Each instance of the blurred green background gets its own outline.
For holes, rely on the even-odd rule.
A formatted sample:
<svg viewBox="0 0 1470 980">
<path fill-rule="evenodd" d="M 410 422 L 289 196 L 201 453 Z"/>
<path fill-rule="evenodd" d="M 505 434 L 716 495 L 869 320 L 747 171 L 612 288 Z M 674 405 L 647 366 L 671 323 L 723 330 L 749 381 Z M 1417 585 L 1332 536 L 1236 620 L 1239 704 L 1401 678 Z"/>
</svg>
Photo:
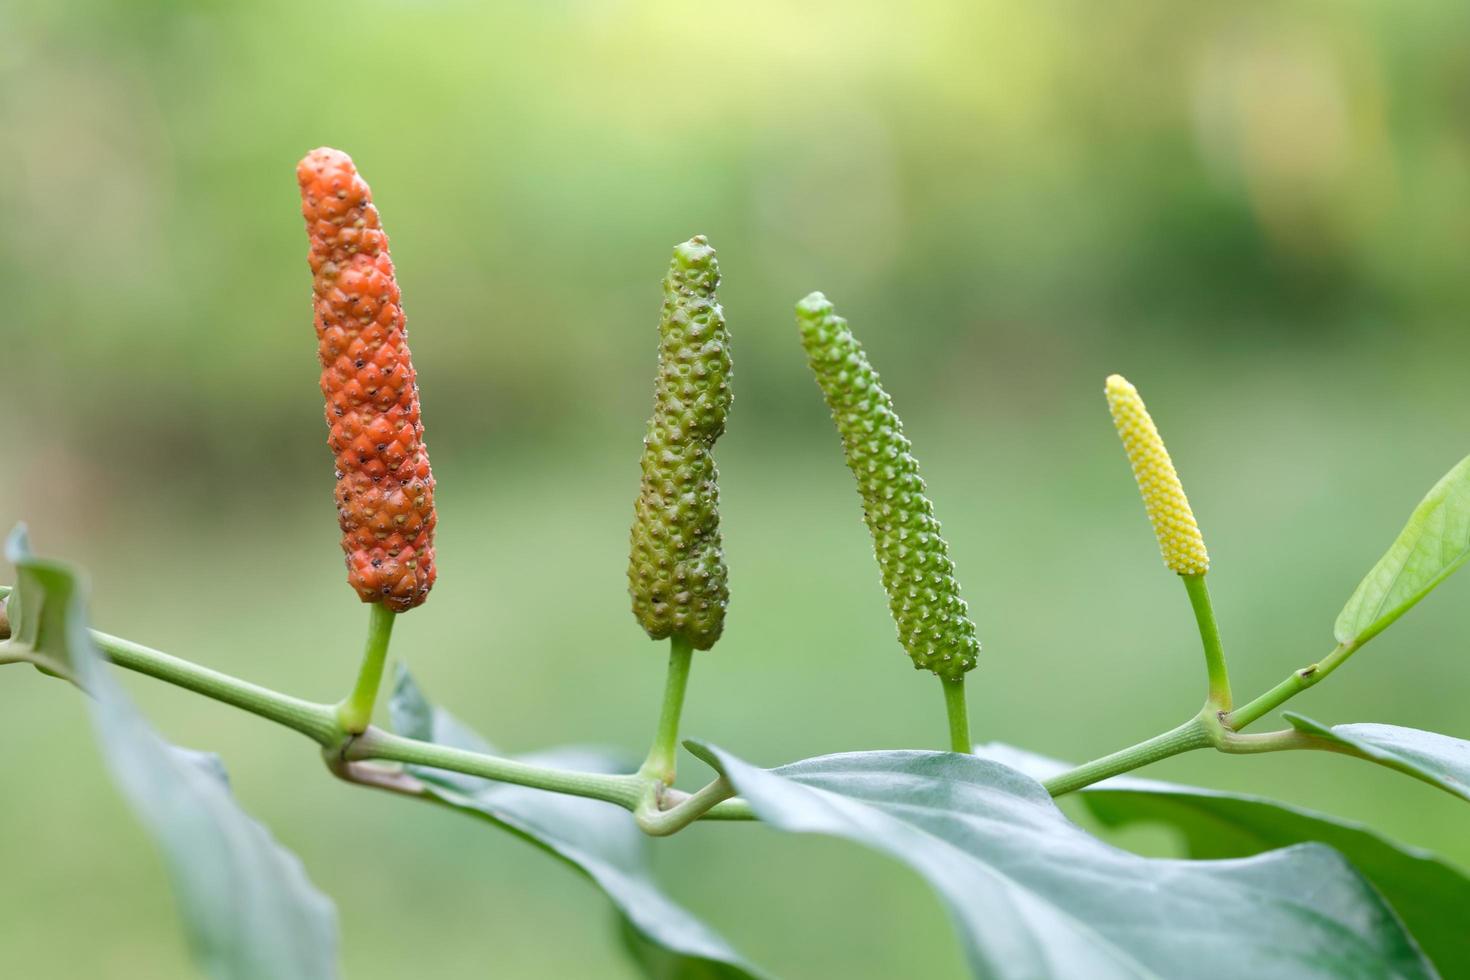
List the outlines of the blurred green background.
<svg viewBox="0 0 1470 980">
<path fill-rule="evenodd" d="M 431 693 L 508 750 L 599 740 L 641 750 L 651 732 L 665 659 L 627 613 L 623 564 L 655 353 L 659 279 L 673 243 L 702 232 L 719 248 L 736 365 L 736 406 L 719 454 L 733 598 L 725 640 L 696 666 L 685 729 L 767 765 L 839 749 L 942 745 L 939 685 L 912 671 L 892 635 L 855 495 L 791 325 L 794 300 L 821 287 L 853 321 L 905 415 L 986 647 L 970 685 L 976 735 L 1079 761 L 1177 724 L 1199 705 L 1203 676 L 1184 592 L 1161 566 L 1100 396 L 1104 375 L 1119 370 L 1140 386 L 1169 440 L 1215 559 L 1211 580 L 1240 692 L 1253 694 L 1328 649 L 1336 610 L 1427 488 L 1470 448 L 1464 364 L 1470 363 L 1470 8 L 1463 3 L 883 2 L 327 2 L 21 3 L 0 1 L 0 404 L 10 449 L 0 467 L 0 524 L 27 519 L 38 547 L 90 568 L 100 627 L 311 698 L 334 699 L 351 680 L 366 615 L 342 581 L 293 164 L 320 143 L 349 150 L 376 191 L 403 286 L 439 489 L 441 578 L 430 603 L 400 624 L 395 646 Z M 340 903 L 348 977 L 627 976 L 604 900 L 563 866 L 471 820 L 335 784 L 299 736 L 131 676 L 130 688 L 171 739 L 224 753 L 237 792 Z M 76 693 L 15 667 L 0 676 L 0 975 L 164 978 L 191 975 L 157 856 L 105 779 Z M 758 962 L 786 977 L 959 976 L 962 968 L 936 901 L 906 871 L 841 843 L 714 825 L 657 845 L 668 886 Z M 1470 582 L 1457 579 L 1295 707 L 1322 720 L 1412 724 L 1470 738 Z M 1150 774 L 1266 793 L 1357 819 L 1470 864 L 1463 802 L 1349 759 L 1194 755 L 1160 764 Z M 1155 854 L 1176 846 L 1162 831 L 1122 839 Z"/>
</svg>

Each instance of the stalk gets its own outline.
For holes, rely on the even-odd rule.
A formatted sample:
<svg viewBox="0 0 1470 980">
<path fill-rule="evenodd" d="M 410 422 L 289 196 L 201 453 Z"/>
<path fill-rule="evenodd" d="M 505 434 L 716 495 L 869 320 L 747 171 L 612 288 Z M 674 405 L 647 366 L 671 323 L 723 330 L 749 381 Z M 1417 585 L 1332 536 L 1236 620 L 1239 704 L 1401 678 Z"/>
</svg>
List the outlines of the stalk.
<svg viewBox="0 0 1470 980">
<path fill-rule="evenodd" d="M 679 728 L 694 648 L 680 633 L 670 638 L 670 652 L 664 696 L 656 734 L 648 755 L 639 772 L 642 777 L 656 780 L 666 786 L 671 784 L 675 779 Z"/>
<path fill-rule="evenodd" d="M 1181 576 L 1189 597 L 1199 630 L 1206 662 L 1208 681 L 1207 703 L 1217 711 L 1229 711 L 1232 705 L 1231 690 L 1221 637 L 1213 609 L 1204 574 Z"/>
<path fill-rule="evenodd" d="M 338 720 L 344 732 L 354 735 L 362 734 L 369 726 L 377 698 L 396 614 L 384 604 L 370 604 L 369 629 L 364 653 L 355 687 L 349 696 L 338 704 L 336 711 Z"/>
<path fill-rule="evenodd" d="M 973 753 L 973 744 L 970 736 L 964 674 L 954 679 L 941 677 L 949 726 L 950 740 L 950 750 L 957 753 L 968 754 Z"/>
<path fill-rule="evenodd" d="M 1053 797 L 1063 795 L 1112 776 L 1127 772 L 1177 754 L 1211 746 L 1215 741 L 1202 716 L 1198 716 L 1171 730 L 1119 751 L 1090 762 L 1045 781 L 1043 785 Z"/>
</svg>

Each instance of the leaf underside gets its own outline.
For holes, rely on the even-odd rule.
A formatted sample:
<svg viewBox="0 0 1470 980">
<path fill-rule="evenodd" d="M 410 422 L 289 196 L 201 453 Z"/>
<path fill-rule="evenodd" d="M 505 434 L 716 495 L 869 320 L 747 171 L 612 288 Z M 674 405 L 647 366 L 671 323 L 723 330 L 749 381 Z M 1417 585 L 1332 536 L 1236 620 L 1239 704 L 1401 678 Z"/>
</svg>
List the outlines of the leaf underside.
<svg viewBox="0 0 1470 980">
<path fill-rule="evenodd" d="M 1433 977 L 1433 970 L 1385 899 L 1338 854 L 1322 844 L 1300 844 L 1246 858 L 1212 861 L 1149 859 L 1119 850 L 1085 833 L 1059 811 L 1039 782 L 998 762 L 952 753 L 889 751 L 826 755 L 769 771 L 712 748 L 723 772 L 765 823 L 779 830 L 841 837 L 895 857 L 922 875 L 946 903 L 972 970 L 978 976 L 1002 978 L 1061 977 L 1116 978 L 1201 976 L 1228 962 L 1233 974 L 1258 978 Z"/>
<path fill-rule="evenodd" d="M 1296 730 L 1330 739 L 1357 750 L 1373 761 L 1421 779 L 1470 802 L 1470 742 L 1437 733 L 1391 725 L 1363 723 L 1327 726 L 1299 714 L 1284 711 L 1283 716 Z"/>
<path fill-rule="evenodd" d="M 1394 842 L 1361 824 L 1264 798 L 1121 775 L 1084 788 L 1076 794 L 1100 823 L 1110 827 L 1149 823 L 1167 825 L 1180 833 L 1189 856 L 1206 859 L 1239 858 L 1310 840 L 1325 844 L 1342 854 L 1385 897 L 1443 975 L 1449 977 L 1470 977 L 1470 943 L 1466 943 L 1465 909 L 1470 909 L 1470 878 L 1464 870 L 1430 852 Z M 1071 768 L 1064 763 L 998 743 L 977 747 L 978 753 L 1043 780 Z"/>
<path fill-rule="evenodd" d="M 106 765 L 122 794 L 162 851 L 194 957 L 211 976 L 225 980 L 252 980 L 266 976 L 283 980 L 323 980 L 337 975 L 337 921 L 333 903 L 310 883 L 299 860 L 238 806 L 231 794 L 217 757 L 172 746 L 159 737 L 132 705 L 90 637 L 85 613 L 87 586 L 67 565 L 33 558 L 22 528 L 7 541 L 6 556 L 18 569 L 17 587 L 7 606 L 15 635 L 0 646 L 36 659 L 38 666 L 58 667 L 89 694 L 89 707 Z"/>
<path fill-rule="evenodd" d="M 436 799 L 454 808 L 488 820 L 570 864 L 600 887 L 617 908 L 626 949 L 648 976 L 664 980 L 764 977 L 764 973 L 740 957 L 721 936 L 663 893 L 652 875 L 646 840 L 628 812 L 613 804 L 500 783 L 432 768 L 409 765 L 408 769 Z M 399 668 L 389 707 L 394 728 L 400 735 L 481 753 L 493 751 L 483 739 L 444 710 L 430 704 L 406 670 Z M 630 771 L 629 761 L 619 754 L 593 748 L 569 748 L 523 757 L 523 761 L 551 767 L 610 773 Z"/>
</svg>

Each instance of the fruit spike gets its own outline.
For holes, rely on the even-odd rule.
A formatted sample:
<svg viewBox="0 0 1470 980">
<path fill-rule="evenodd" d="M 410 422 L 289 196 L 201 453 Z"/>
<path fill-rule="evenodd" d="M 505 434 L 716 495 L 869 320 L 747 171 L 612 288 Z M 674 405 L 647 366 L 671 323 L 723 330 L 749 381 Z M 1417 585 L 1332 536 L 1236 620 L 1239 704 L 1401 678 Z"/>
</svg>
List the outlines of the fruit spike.
<svg viewBox="0 0 1470 980">
<path fill-rule="evenodd" d="M 1203 575 L 1209 568 L 1209 559 L 1201 533 L 1167 449 L 1137 389 L 1123 377 L 1115 374 L 1106 378 L 1105 393 L 1113 420 L 1123 444 L 1167 567 L 1181 576 Z"/>
<path fill-rule="evenodd" d="M 809 362 L 841 437 L 847 462 L 856 479 L 898 637 L 917 668 L 929 670 L 953 682 L 976 666 L 980 644 L 954 574 L 954 568 L 908 441 L 890 398 L 844 318 L 836 315 L 832 304 L 818 291 L 797 304 L 797 322 Z"/>
<path fill-rule="evenodd" d="M 719 273 L 714 250 L 702 235 L 676 246 L 663 286 L 658 375 L 653 410 L 644 439 L 641 486 L 630 537 L 629 587 L 634 615 L 654 640 L 679 634 L 695 649 L 709 649 L 721 635 L 728 601 L 727 573 L 719 530 L 717 472 L 711 449 L 723 432 L 731 402 L 729 337 L 716 293 Z"/>
<path fill-rule="evenodd" d="M 310 245 L 309 262 L 314 278 L 314 307 L 329 446 L 336 458 L 336 497 L 349 583 L 364 602 L 378 602 L 399 613 L 423 603 L 435 580 L 433 538 L 436 521 L 433 478 L 423 437 L 418 390 L 387 240 L 369 190 L 347 153 L 324 147 L 312 151 L 298 164 L 297 175 Z"/>
</svg>

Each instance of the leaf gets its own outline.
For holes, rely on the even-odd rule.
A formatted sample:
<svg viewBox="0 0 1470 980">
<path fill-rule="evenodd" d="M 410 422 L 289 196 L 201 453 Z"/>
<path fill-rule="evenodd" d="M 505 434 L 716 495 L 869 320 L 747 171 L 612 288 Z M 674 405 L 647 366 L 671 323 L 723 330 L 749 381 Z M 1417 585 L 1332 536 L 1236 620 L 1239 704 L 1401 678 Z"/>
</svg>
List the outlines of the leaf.
<svg viewBox="0 0 1470 980">
<path fill-rule="evenodd" d="M 644 975 L 652 980 L 738 980 L 752 976 L 746 970 L 733 964 L 679 953 L 655 941 L 640 931 L 624 913 L 617 914 L 619 937 L 625 950 Z"/>
<path fill-rule="evenodd" d="M 620 913 L 628 951 L 650 977 L 671 980 L 702 977 L 745 978 L 766 975 L 738 955 L 723 938 L 659 890 L 648 862 L 647 841 L 627 811 L 608 803 L 490 781 L 476 777 L 418 766 L 407 768 L 435 798 L 459 810 L 484 818 L 559 858 L 587 876 L 607 894 Z M 406 670 L 399 666 L 389 707 L 394 729 L 404 736 L 482 753 L 492 751 L 484 740 L 444 710 L 430 704 Z M 538 765 L 601 772 L 628 772 L 630 760 L 599 749 L 570 748 L 523 758 Z"/>
<path fill-rule="evenodd" d="M 1431 852 L 1393 842 L 1361 824 L 1264 798 L 1121 775 L 1084 788 L 1076 794 L 1101 823 L 1112 828 L 1134 823 L 1161 823 L 1180 831 L 1191 856 L 1197 858 L 1239 858 L 1309 840 L 1325 844 L 1342 854 L 1389 902 L 1444 976 L 1470 976 L 1470 944 L 1466 944 L 1463 910 L 1470 909 L 1470 875 Z M 1042 780 L 1071 768 L 1063 763 L 994 742 L 977 748 L 977 752 Z"/>
<path fill-rule="evenodd" d="M 1305 844 L 1235 861 L 1187 861 L 1144 858 L 1106 845 L 1067 820 L 1038 782 L 997 762 L 953 753 L 890 751 L 830 755 L 764 771 L 714 749 L 724 773 L 764 822 L 778 829 L 846 838 L 899 859 L 922 875 L 948 906 L 973 974 L 1000 978 L 1065 977 L 1112 978 L 1201 976 L 1230 963 L 1230 973 L 1257 978 L 1430 977 L 1435 974 L 1390 907 L 1339 855 L 1322 845 Z"/>
<path fill-rule="evenodd" d="M 67 641 L 67 617 L 73 594 L 81 587 L 76 576 L 66 566 L 30 558 L 25 527 L 21 525 L 13 529 L 5 544 L 5 556 L 16 566 L 17 588 L 6 596 L 5 611 L 10 633 L 9 638 L 0 643 L 0 663 L 29 662 L 44 672 L 71 679 L 70 656 Z M 44 602 L 49 592 L 53 601 Z"/>
<path fill-rule="evenodd" d="M 1339 643 L 1360 645 L 1389 626 L 1470 558 L 1470 456 L 1451 469 L 1425 496 L 1394 543 L 1360 583 L 1335 621 L 1335 637 Z"/>
<path fill-rule="evenodd" d="M 1284 712 L 1283 716 L 1298 731 L 1327 738 L 1361 752 L 1370 760 L 1413 776 L 1466 800 L 1470 800 L 1470 742 L 1427 731 L 1383 724 L 1354 724 L 1327 726 L 1295 713 Z"/>
<path fill-rule="evenodd" d="M 90 639 L 85 615 L 86 583 L 68 566 L 31 557 L 23 528 L 18 528 L 8 539 L 5 556 L 18 567 L 18 588 L 7 604 L 12 617 L 20 613 L 14 638 L 0 646 L 0 652 L 17 644 L 70 674 L 90 696 L 90 710 L 104 759 L 122 794 L 162 850 L 194 956 L 211 976 L 225 980 L 319 980 L 336 976 L 337 924 L 333 904 L 309 882 L 298 859 L 238 807 L 230 793 L 217 757 L 173 747 L 160 738 L 133 707 Z"/>
</svg>

